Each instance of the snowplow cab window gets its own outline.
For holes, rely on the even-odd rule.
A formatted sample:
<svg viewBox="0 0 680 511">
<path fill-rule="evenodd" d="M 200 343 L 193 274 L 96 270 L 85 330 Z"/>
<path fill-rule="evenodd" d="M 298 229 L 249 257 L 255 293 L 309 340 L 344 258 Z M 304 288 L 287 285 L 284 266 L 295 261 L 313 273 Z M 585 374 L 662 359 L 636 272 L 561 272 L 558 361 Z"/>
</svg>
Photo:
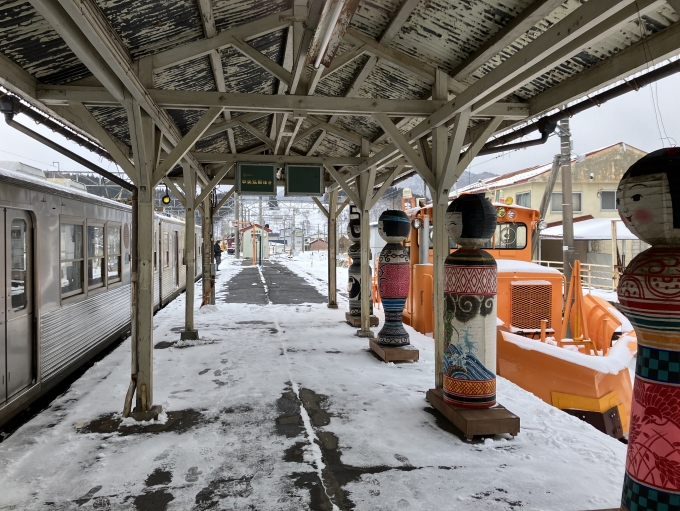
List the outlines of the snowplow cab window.
<svg viewBox="0 0 680 511">
<path fill-rule="evenodd" d="M 494 238 L 486 243 L 482 248 L 489 249 L 495 249 L 520 250 L 526 248 L 527 244 L 527 226 L 523 223 L 518 222 L 516 223 L 498 223 L 496 227 Z"/>
</svg>

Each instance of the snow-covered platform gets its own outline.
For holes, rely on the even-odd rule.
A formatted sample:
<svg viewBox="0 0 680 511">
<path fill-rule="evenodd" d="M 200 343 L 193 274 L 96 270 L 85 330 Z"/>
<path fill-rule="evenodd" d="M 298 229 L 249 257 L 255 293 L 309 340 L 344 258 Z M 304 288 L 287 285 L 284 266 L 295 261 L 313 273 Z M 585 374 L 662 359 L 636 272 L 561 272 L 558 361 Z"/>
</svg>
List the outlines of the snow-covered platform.
<svg viewBox="0 0 680 511">
<path fill-rule="evenodd" d="M 412 342 L 420 351 L 419 362 L 394 365 L 380 362 L 343 318 L 348 303 L 342 297 L 339 310 L 328 309 L 317 297 L 325 295 L 326 261 L 317 259 L 281 260 L 260 270 L 226 261 L 218 274 L 217 305 L 204 307 L 195 315 L 200 341 L 178 342 L 184 314 L 183 296 L 155 316 L 154 401 L 165 409 L 159 422 L 140 424 L 120 416 L 129 379 L 130 347 L 126 342 L 91 369 L 48 408 L 0 444 L 0 509 L 315 510 L 586 510 L 618 507 L 626 447 L 577 419 L 551 407 L 500 377 L 497 399 L 521 418 L 522 428 L 518 437 L 496 436 L 468 443 L 424 398 L 434 381 L 433 340 L 408 328 Z M 254 295 L 260 296 L 258 303 L 244 304 L 235 300 Z M 283 284 L 296 287 L 288 305 Z M 347 281 L 340 268 L 338 282 Z"/>
</svg>

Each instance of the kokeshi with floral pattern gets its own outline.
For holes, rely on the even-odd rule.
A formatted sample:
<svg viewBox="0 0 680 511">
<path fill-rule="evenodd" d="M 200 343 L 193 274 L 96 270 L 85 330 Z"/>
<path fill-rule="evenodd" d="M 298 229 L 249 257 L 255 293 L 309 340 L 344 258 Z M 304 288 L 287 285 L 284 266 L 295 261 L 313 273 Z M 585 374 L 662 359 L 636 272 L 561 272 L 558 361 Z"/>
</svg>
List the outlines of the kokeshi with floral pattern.
<svg viewBox="0 0 680 511">
<path fill-rule="evenodd" d="M 629 230 L 652 247 L 636 256 L 628 265 L 619 282 L 618 295 L 621 308 L 634 327 L 638 341 L 638 349 L 621 509 L 628 511 L 680 510 L 680 151 L 674 148 L 651 152 L 631 166 L 621 179 L 617 192 L 617 205 L 620 216 Z"/>
</svg>

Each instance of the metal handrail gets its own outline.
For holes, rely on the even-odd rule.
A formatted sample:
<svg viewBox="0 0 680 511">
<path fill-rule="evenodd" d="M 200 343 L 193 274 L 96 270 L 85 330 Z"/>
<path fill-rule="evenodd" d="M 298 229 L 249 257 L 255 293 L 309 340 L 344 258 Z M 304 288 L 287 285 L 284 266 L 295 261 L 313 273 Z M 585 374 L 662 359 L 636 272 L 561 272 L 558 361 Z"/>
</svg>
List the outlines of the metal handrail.
<svg viewBox="0 0 680 511">
<path fill-rule="evenodd" d="M 581 263 L 581 280 L 583 285 L 588 287 L 588 293 L 593 288 L 611 290 L 616 291 L 617 286 L 613 280 L 612 276 L 614 269 L 611 265 Z M 533 260 L 533 262 L 544 266 L 554 268 L 563 271 L 563 262 L 557 261 Z"/>
</svg>

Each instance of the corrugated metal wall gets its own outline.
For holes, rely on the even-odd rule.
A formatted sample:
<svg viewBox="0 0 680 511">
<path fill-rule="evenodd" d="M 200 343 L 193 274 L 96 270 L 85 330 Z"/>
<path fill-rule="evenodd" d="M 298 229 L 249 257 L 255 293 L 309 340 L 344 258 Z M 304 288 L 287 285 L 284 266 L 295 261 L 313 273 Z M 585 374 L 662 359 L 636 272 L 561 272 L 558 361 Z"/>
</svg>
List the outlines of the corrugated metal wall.
<svg viewBox="0 0 680 511">
<path fill-rule="evenodd" d="M 167 300 L 172 294 L 176 289 L 174 285 L 173 278 L 173 274 L 175 270 L 171 266 L 163 269 L 161 278 L 162 282 L 161 286 L 162 288 L 162 296 L 163 300 Z"/>
<path fill-rule="evenodd" d="M 154 306 L 158 306 L 159 302 L 159 275 L 157 271 L 156 272 L 155 270 L 153 279 L 154 281 Z"/>
<path fill-rule="evenodd" d="M 41 374 L 43 381 L 56 374 L 84 353 L 106 340 L 131 320 L 131 285 L 125 285 L 93 296 L 83 301 L 58 308 L 41 316 Z"/>
</svg>

